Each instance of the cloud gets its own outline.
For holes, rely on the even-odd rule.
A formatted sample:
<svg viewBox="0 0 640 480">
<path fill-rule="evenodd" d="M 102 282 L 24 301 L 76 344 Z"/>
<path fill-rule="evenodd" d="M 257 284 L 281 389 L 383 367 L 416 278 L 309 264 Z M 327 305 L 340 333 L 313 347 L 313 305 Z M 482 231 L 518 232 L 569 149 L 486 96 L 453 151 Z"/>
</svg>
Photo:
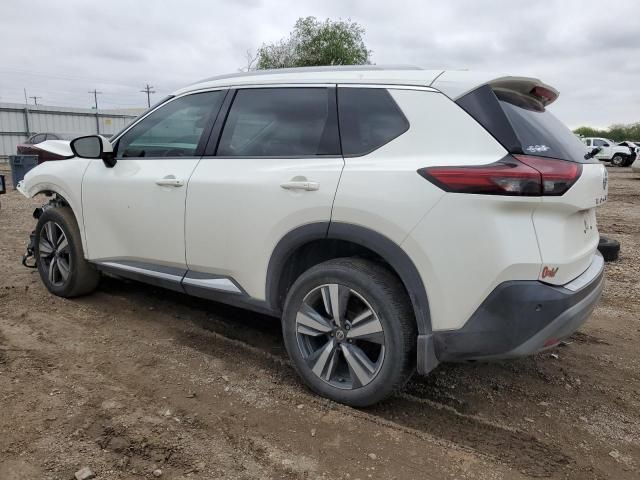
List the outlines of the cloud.
<svg viewBox="0 0 640 480">
<path fill-rule="evenodd" d="M 234 72 L 245 65 L 245 51 L 286 36 L 298 17 L 312 15 L 321 18 L 350 18 L 366 28 L 365 40 L 377 64 L 416 64 L 434 68 L 462 68 L 537 76 L 560 90 L 560 100 L 550 108 L 571 127 L 587 124 L 597 126 L 640 121 L 640 34 L 636 0 L 611 0 L 606 3 L 571 0 L 536 2 L 517 0 L 496 0 L 481 2 L 476 0 L 438 1 L 326 0 L 320 3 L 306 0 L 243 0 L 231 2 L 202 0 L 160 1 L 111 0 L 108 4 L 71 0 L 50 1 L 32 0 L 27 8 L 17 2 L 5 2 L 0 23 L 0 101 L 23 101 L 23 87 L 32 95 L 42 96 L 41 103 L 90 107 L 93 98 L 87 92 L 95 87 L 104 93 L 98 98 L 102 107 L 144 106 L 146 98 L 139 90 L 148 82 L 156 87 L 157 99 L 186 84 L 213 75 Z"/>
</svg>

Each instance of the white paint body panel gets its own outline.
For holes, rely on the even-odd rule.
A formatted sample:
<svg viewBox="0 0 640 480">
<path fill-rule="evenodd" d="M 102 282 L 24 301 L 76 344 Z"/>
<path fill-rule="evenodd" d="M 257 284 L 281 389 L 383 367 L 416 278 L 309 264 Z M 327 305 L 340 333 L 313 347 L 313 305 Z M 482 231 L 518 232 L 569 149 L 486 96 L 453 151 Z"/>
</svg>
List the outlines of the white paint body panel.
<svg viewBox="0 0 640 480">
<path fill-rule="evenodd" d="M 130 159 L 119 159 L 114 168 L 106 168 L 102 160 L 91 160 L 84 177 L 82 198 L 84 207 L 85 227 L 88 249 L 84 254 L 91 260 L 124 259 L 180 268 L 186 268 L 185 253 L 184 225 L 186 184 L 199 159 L 195 158 L 157 159 Z M 156 181 L 170 175 L 183 180 L 185 185 L 181 187 L 159 186 Z"/>
<path fill-rule="evenodd" d="M 86 238 L 84 234 L 83 209 L 81 196 L 83 175 L 91 160 L 79 158 L 73 158 L 65 160 L 44 162 L 27 172 L 22 182 L 18 185 L 18 189 L 26 196 L 30 198 L 42 192 L 54 192 L 65 198 L 69 204 L 76 218 L 82 238 L 83 250 L 87 251 Z"/>
<path fill-rule="evenodd" d="M 593 256 L 599 242 L 599 233 L 597 227 L 595 209 L 606 201 L 608 194 L 608 182 L 603 182 L 607 171 L 601 163 L 582 164 L 582 174 L 576 183 L 561 197 L 543 197 L 541 205 L 534 214 L 533 219 L 544 266 L 558 269 L 554 276 L 543 278 L 541 273 L 540 279 L 548 283 L 559 285 L 565 284 L 584 272 L 592 262 Z"/>
<path fill-rule="evenodd" d="M 290 231 L 301 225 L 317 222 L 328 222 L 331 217 L 331 207 L 344 163 L 342 158 L 237 158 L 205 158 L 198 165 L 189 183 L 187 201 L 187 214 L 185 223 L 187 262 L 189 268 L 196 271 L 233 277 L 253 298 L 264 300 L 267 268 L 273 250 L 280 239 Z M 301 177 L 320 184 L 318 191 L 286 190 L 279 186 L 295 177 Z"/>
<path fill-rule="evenodd" d="M 473 162 L 479 164 L 492 163 L 503 157 L 507 153 L 492 137 L 464 112 L 442 94 L 419 90 L 391 90 L 390 93 L 403 111 L 410 124 L 409 130 L 396 139 L 365 156 L 345 159 L 345 167 L 335 201 L 332 220 L 363 226 L 378 232 L 400 245 L 414 226 L 445 193 L 417 174 L 419 168 L 434 165 L 458 165 Z M 455 130 L 450 125 L 458 125 L 465 133 L 465 142 L 462 146 Z"/>
<path fill-rule="evenodd" d="M 503 281 L 513 279 L 536 279 L 540 270 L 540 258 L 531 216 L 540 199 L 524 199 L 467 195 L 447 194 L 417 174 L 417 169 L 429 166 L 488 164 L 499 160 L 508 153 L 474 120 L 442 94 L 416 90 L 391 90 L 391 94 L 405 114 L 411 126 L 408 132 L 365 157 L 345 158 L 346 163 L 334 205 L 333 221 L 353 223 L 381 233 L 402 247 L 415 264 L 426 287 L 434 330 L 460 328 L 493 288 Z M 465 141 L 460 143 L 459 131 L 464 131 Z"/>
<path fill-rule="evenodd" d="M 63 140 L 48 140 L 32 146 L 34 148 L 39 149 L 53 153 L 53 154 L 65 157 L 72 157 L 74 156 L 70 146 L 71 141 Z"/>
</svg>

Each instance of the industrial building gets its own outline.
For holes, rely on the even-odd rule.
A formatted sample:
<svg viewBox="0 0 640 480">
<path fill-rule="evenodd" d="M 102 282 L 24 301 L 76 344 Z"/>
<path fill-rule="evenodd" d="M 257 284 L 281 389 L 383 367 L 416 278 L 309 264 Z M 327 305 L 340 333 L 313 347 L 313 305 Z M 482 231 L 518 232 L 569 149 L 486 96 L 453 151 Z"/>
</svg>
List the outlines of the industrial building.
<svg viewBox="0 0 640 480">
<path fill-rule="evenodd" d="M 0 161 L 6 160 L 8 156 L 16 153 L 16 146 L 35 133 L 53 133 L 68 137 L 94 134 L 98 133 L 107 136 L 115 134 L 127 125 L 145 109 L 100 110 L 39 105 L 30 105 L 10 103 L 0 103 Z"/>
</svg>

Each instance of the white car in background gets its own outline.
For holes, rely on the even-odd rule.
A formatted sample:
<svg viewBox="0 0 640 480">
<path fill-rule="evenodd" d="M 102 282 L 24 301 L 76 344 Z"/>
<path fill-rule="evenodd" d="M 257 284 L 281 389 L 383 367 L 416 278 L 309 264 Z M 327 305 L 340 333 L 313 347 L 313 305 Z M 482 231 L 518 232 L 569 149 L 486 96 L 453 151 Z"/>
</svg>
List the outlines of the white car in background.
<svg viewBox="0 0 640 480">
<path fill-rule="evenodd" d="M 584 137 L 580 139 L 586 144 L 588 150 L 598 147 L 600 150 L 595 156 L 596 159 L 607 162 L 611 162 L 612 165 L 621 167 L 629 165 L 634 160 L 635 156 L 628 146 L 620 145 L 613 141 L 605 138 L 593 137 Z"/>
<path fill-rule="evenodd" d="M 626 146 L 630 149 L 631 153 L 631 159 L 627 164 L 627 165 L 631 165 L 634 161 L 640 157 L 640 142 L 630 141 L 623 141 L 618 144 L 622 146 Z"/>
<path fill-rule="evenodd" d="M 35 232 L 35 252 L 41 279 L 51 293 L 67 298 L 89 293 L 97 287 L 102 271 L 280 317 L 285 345 L 298 374 L 311 389 L 323 396 L 354 406 L 371 405 L 401 388 L 415 370 L 425 375 L 443 361 L 521 357 L 556 345 L 584 323 L 600 298 L 605 277 L 594 210 L 608 199 L 607 173 L 601 162 L 586 158 L 584 145 L 546 109 L 559 93 L 538 79 L 479 73 L 365 66 L 264 71 L 211 78 L 180 90 L 110 140 L 95 135 L 72 141 L 73 159 L 41 164 L 29 172 L 18 188 L 27 198 L 43 192 L 54 197 L 40 212 Z"/>
</svg>

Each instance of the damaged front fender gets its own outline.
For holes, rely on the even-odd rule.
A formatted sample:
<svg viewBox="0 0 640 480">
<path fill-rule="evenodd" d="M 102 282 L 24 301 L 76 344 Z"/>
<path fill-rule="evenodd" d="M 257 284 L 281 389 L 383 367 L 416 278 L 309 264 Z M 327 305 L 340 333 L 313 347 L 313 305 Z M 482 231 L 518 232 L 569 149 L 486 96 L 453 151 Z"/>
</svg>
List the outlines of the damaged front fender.
<svg viewBox="0 0 640 480">
<path fill-rule="evenodd" d="M 80 158 L 73 158 L 61 161 L 51 161 L 42 163 L 28 172 L 22 181 L 17 184 L 16 189 L 27 198 L 32 198 L 39 194 L 52 195 L 57 199 L 61 199 L 63 205 L 68 205 L 73 212 L 80 232 L 84 253 L 88 252 L 84 230 L 81 193 L 82 189 L 82 178 L 91 161 L 100 161 Z"/>
</svg>

